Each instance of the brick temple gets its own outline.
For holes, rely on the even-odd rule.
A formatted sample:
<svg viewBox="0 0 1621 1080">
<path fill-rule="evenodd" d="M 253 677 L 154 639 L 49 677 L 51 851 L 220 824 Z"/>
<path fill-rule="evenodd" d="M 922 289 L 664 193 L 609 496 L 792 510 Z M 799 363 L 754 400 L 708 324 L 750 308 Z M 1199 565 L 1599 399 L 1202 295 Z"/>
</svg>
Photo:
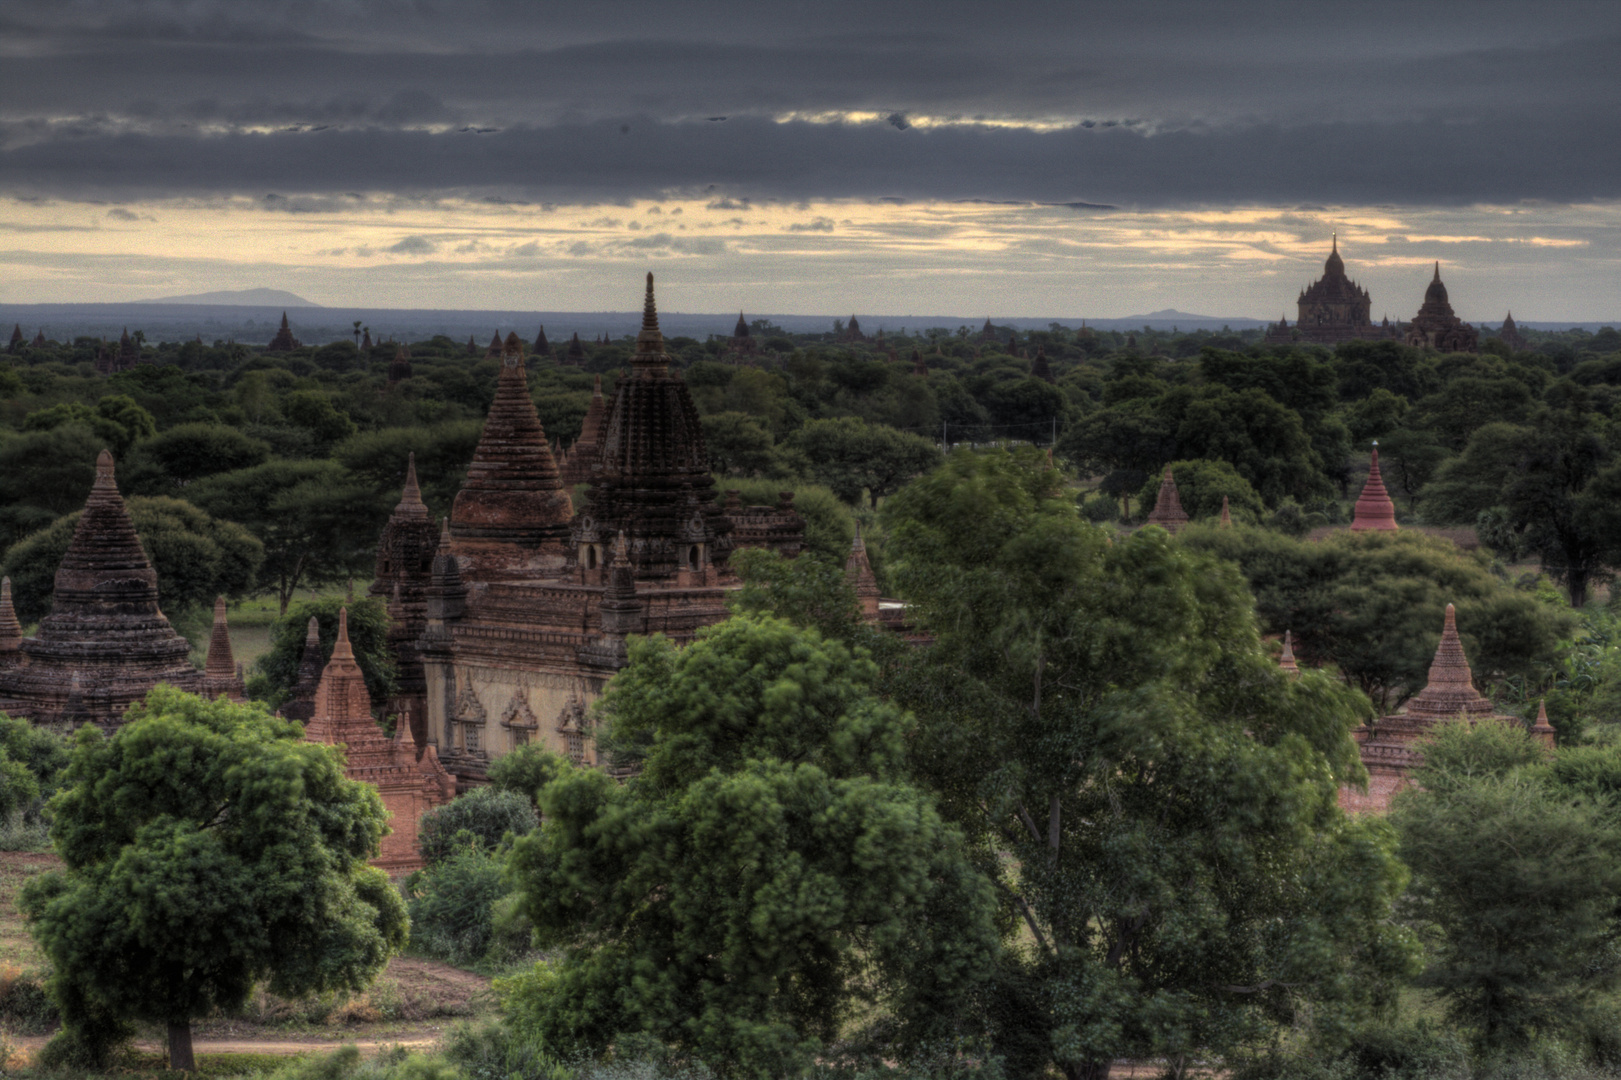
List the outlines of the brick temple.
<svg viewBox="0 0 1621 1080">
<path fill-rule="evenodd" d="M 743 506 L 733 493 L 718 499 L 696 408 L 686 385 L 673 368 L 658 323 L 652 275 L 648 275 L 642 323 L 629 373 L 605 399 L 599 382 L 579 438 L 560 468 L 528 391 L 522 344 L 513 334 L 504 343 L 497 391 L 465 481 L 446 520 L 435 526 L 415 490 L 414 473 L 381 538 L 374 593 L 387 599 L 401 695 L 388 705 L 465 789 L 483 782 L 488 762 L 518 746 L 540 743 L 585 764 L 596 759 L 585 725 L 586 709 L 626 660 L 626 635 L 663 633 L 681 644 L 728 616 L 727 595 L 741 585 L 727 561 L 737 546 L 763 546 L 792 557 L 804 546 L 804 524 L 788 492 L 775 506 Z M 590 485 L 577 515 L 569 494 L 575 484 Z"/>
<path fill-rule="evenodd" d="M 190 643 L 174 630 L 160 608 L 156 574 L 140 544 L 136 530 L 115 482 L 113 456 L 104 449 L 98 457 L 94 482 L 68 548 L 56 574 L 51 612 L 41 620 L 35 637 L 20 638 L 20 628 L 12 630 L 16 615 L 0 616 L 0 710 L 66 731 L 90 722 L 110 731 L 120 723 L 125 710 L 160 681 L 197 694 L 203 691 L 205 675 L 189 662 Z M 17 637 L 16 648 L 6 648 L 7 638 Z M 10 612 L 8 588 L 5 607 Z"/>
<path fill-rule="evenodd" d="M 1371 322 L 1371 297 L 1365 289 L 1347 276 L 1343 259 L 1337 251 L 1337 233 L 1332 240 L 1331 252 L 1325 261 L 1323 276 L 1303 289 L 1297 299 L 1297 323 L 1291 329 L 1285 317 L 1268 329 L 1265 339 L 1268 343 L 1285 343 L 1296 340 L 1321 344 L 1332 344 L 1347 340 L 1393 338 L 1398 335 L 1387 318 L 1379 325 Z"/>
</svg>

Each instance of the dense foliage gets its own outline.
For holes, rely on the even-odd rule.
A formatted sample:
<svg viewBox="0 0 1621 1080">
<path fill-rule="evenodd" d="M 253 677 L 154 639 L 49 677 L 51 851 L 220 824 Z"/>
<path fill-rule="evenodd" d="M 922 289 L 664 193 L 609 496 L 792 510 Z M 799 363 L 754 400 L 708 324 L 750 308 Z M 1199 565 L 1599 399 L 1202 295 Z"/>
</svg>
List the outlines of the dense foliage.
<svg viewBox="0 0 1621 1080">
<path fill-rule="evenodd" d="M 338 751 L 302 739 L 298 725 L 274 719 L 260 707 L 206 700 L 161 686 L 128 711 L 125 723 L 109 738 L 91 726 L 79 731 L 53 810 L 51 836 L 64 867 L 28 881 L 21 905 L 52 968 L 50 988 L 67 1025 L 61 1039 L 78 1044 L 87 1058 L 102 1057 L 124 1021 L 142 1019 L 168 1025 L 171 1068 L 193 1070 L 189 1023 L 214 1009 L 240 1006 L 261 979 L 281 995 L 364 988 L 405 940 L 405 905 L 384 874 L 364 864 L 378 849 L 387 815 L 374 788 L 346 778 Z"/>
</svg>

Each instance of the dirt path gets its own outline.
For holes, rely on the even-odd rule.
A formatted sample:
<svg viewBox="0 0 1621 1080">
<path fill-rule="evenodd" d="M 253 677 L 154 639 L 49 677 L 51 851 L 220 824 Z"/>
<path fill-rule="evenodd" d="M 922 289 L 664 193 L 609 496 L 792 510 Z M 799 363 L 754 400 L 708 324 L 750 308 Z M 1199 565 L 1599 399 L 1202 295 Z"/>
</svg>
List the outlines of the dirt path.
<svg viewBox="0 0 1621 1080">
<path fill-rule="evenodd" d="M 387 1037 L 374 1038 L 332 1037 L 321 1035 L 296 1035 L 285 1038 L 233 1039 L 193 1038 L 193 1048 L 196 1055 L 244 1053 L 292 1055 L 331 1051 L 345 1045 L 354 1045 L 367 1055 L 387 1047 L 399 1046 L 415 1049 L 432 1047 L 438 1043 L 444 1031 L 438 1026 L 403 1029 Z M 31 1061 L 34 1054 L 52 1038 L 48 1036 L 11 1036 L 10 1041 L 16 1055 Z M 139 1050 L 163 1054 L 167 1047 L 159 1041 L 136 1040 L 132 1045 Z"/>
</svg>

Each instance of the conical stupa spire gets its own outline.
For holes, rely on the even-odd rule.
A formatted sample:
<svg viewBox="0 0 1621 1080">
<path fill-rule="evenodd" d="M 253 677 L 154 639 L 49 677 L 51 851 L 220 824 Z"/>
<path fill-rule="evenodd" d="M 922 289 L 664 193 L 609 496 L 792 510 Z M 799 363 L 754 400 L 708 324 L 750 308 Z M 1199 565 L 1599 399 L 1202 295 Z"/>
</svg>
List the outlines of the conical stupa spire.
<svg viewBox="0 0 1621 1080">
<path fill-rule="evenodd" d="M 1376 441 L 1373 445 L 1369 474 L 1363 489 L 1355 505 L 1354 520 L 1350 527 L 1351 531 L 1396 531 L 1399 527 L 1395 519 L 1395 507 L 1382 481 L 1378 458 L 1378 447 Z"/>
<path fill-rule="evenodd" d="M 1532 736 L 1551 748 L 1555 744 L 1557 734 L 1556 730 L 1551 724 L 1547 714 L 1545 698 L 1540 700 L 1537 716 L 1531 730 Z"/>
<path fill-rule="evenodd" d="M 1437 282 L 1441 281 L 1439 274 L 1439 263 L 1437 259 L 1434 265 L 1434 275 L 1432 281 Z"/>
<path fill-rule="evenodd" d="M 1155 506 L 1146 519 L 1148 524 L 1159 525 L 1174 534 L 1190 521 L 1189 517 L 1181 506 L 1171 468 L 1167 466 L 1164 471 Z"/>
<path fill-rule="evenodd" d="M 1286 630 L 1282 650 L 1279 661 L 1280 669 L 1292 675 L 1298 675 L 1299 669 L 1292 646 L 1292 631 Z"/>
<path fill-rule="evenodd" d="M 1225 494 L 1222 499 L 1222 504 L 1219 519 L 1219 526 L 1223 528 L 1230 528 L 1232 525 L 1229 502 L 1229 497 Z"/>
<path fill-rule="evenodd" d="M 638 371 L 658 372 L 667 370 L 669 360 L 658 322 L 654 290 L 654 275 L 648 271 L 641 329 L 636 340 L 636 351 L 633 361 Z"/>
<path fill-rule="evenodd" d="M 1430 668 L 1427 686 L 1407 704 L 1408 716 L 1440 720 L 1456 718 L 1460 715 L 1481 716 L 1493 714 L 1493 705 L 1473 687 L 1472 674 L 1457 631 L 1455 608 L 1450 602 L 1446 608 L 1442 636 Z"/>
<path fill-rule="evenodd" d="M 218 596 L 214 608 L 212 629 L 205 664 L 205 673 L 211 676 L 234 677 L 235 666 L 227 623 L 227 603 L 224 596 Z"/>
<path fill-rule="evenodd" d="M 354 655 L 348 633 L 347 622 L 347 606 L 340 609 L 337 637 L 332 656 L 334 660 L 341 658 L 353 659 Z"/>
<path fill-rule="evenodd" d="M 347 607 L 340 609 L 337 640 L 331 657 L 323 670 L 315 696 L 312 718 L 305 737 L 324 740 L 328 731 L 346 721 L 371 720 L 371 702 L 363 674 L 354 656 L 347 629 Z"/>
<path fill-rule="evenodd" d="M 423 501 L 415 467 L 414 450 L 408 454 L 408 467 L 400 501 L 394 512 L 396 516 L 426 517 L 428 512 Z"/>
</svg>

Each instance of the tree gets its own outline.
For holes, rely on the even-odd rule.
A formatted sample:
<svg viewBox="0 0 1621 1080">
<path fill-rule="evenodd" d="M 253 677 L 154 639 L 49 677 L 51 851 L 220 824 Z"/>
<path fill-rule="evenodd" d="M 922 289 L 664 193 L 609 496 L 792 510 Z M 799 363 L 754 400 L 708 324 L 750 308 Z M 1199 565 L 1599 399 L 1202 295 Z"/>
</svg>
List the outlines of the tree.
<svg viewBox="0 0 1621 1080">
<path fill-rule="evenodd" d="M 934 466 L 940 459 L 940 452 L 928 439 L 850 417 L 809 421 L 793 436 L 792 443 L 808 459 L 811 477 L 834 491 L 842 501 L 859 504 L 864 490 L 876 508 L 879 499 Z"/>
<path fill-rule="evenodd" d="M 355 434 L 357 428 L 350 417 L 334 408 L 328 395 L 320 390 L 298 390 L 286 395 L 282 403 L 282 413 L 289 422 L 310 432 L 321 455 L 329 453 L 334 445 Z M 338 343 L 346 347 L 347 343 Z"/>
<path fill-rule="evenodd" d="M 1254 592 L 1256 614 L 1268 634 L 1293 633 L 1296 655 L 1307 664 L 1333 664 L 1345 681 L 1365 693 L 1382 713 L 1392 712 L 1425 685 L 1449 602 L 1456 604 L 1459 627 L 1477 684 L 1489 693 L 1512 678 L 1534 679 L 1555 662 L 1575 623 L 1569 614 L 1507 584 L 1493 574 L 1485 552 L 1464 553 L 1448 540 L 1409 531 L 1385 533 L 1339 531 L 1315 543 L 1294 539 L 1269 530 L 1244 527 L 1223 530 L 1197 524 L 1179 533 L 1178 543 L 1237 565 Z"/>
<path fill-rule="evenodd" d="M 215 515 L 244 525 L 265 544 L 262 580 L 275 584 L 281 614 L 285 614 L 296 589 L 338 583 L 369 572 L 374 564 L 376 539 L 389 511 L 389 502 L 332 461 L 277 461 L 200 480 L 187 489 L 188 498 Z"/>
<path fill-rule="evenodd" d="M 1597 994 L 1614 986 L 1621 972 L 1614 950 L 1621 893 L 1621 755 L 1614 746 L 1561 750 L 1550 762 L 1523 727 L 1487 720 L 1471 725 L 1443 724 L 1426 748 L 1423 767 L 1413 774 L 1417 785 L 1397 795 L 1392 812 L 1402 838 L 1401 855 L 1413 871 L 1413 882 L 1403 914 L 1433 941 L 1432 958 L 1418 983 L 1438 990 L 1454 1018 L 1474 1029 L 1484 1046 L 1494 1051 L 1524 1045 L 1539 1036 L 1579 1029 Z"/>
<path fill-rule="evenodd" d="M 803 1073 L 848 1022 L 879 1008 L 893 1016 L 897 1053 L 951 1031 L 994 947 L 987 885 L 963 860 L 958 835 L 901 773 L 907 719 L 873 693 L 876 665 L 837 643 L 770 618 L 736 618 L 703 631 L 693 645 L 679 650 L 662 637 L 632 640 L 630 665 L 615 676 L 601 705 L 606 752 L 642 764 L 637 782 L 622 786 L 600 771 L 570 767 L 539 792 L 546 826 L 516 843 L 511 870 L 540 943 L 557 951 L 553 963 L 516 982 L 506 1004 L 510 1020 L 560 1051 L 603 1051 L 617 1038 L 641 1030 L 727 1074 L 783 1076 Z"/>
<path fill-rule="evenodd" d="M 30 431 L 47 431 L 66 423 L 78 423 L 90 428 L 117 457 L 122 457 L 134 441 L 152 436 L 156 430 L 153 416 L 127 395 L 106 395 L 93 407 L 77 402 L 65 402 L 31 413 L 25 419 L 22 429 Z"/>
<path fill-rule="evenodd" d="M 256 661 L 248 689 L 251 695 L 275 710 L 292 698 L 311 617 L 317 621 L 323 667 L 336 644 L 340 609 L 348 608 L 348 634 L 371 699 L 378 706 L 394 697 L 396 674 L 393 651 L 387 640 L 388 618 L 384 603 L 374 596 L 354 599 L 330 598 L 295 603 L 271 626 L 269 650 Z"/>
<path fill-rule="evenodd" d="M 165 497 L 133 497 L 126 502 L 143 550 L 157 574 L 160 607 L 176 616 L 188 608 L 210 604 L 220 595 L 239 597 L 251 592 L 264 556 L 264 546 L 241 525 L 217 519 L 186 501 Z M 15 605 L 19 618 L 30 623 L 49 613 L 56 572 L 71 542 L 82 511 L 75 511 L 56 520 L 47 528 L 28 537 L 7 551 L 2 572 L 13 579 Z"/>
<path fill-rule="evenodd" d="M 270 446 L 227 425 L 201 422 L 178 425 L 137 444 L 130 453 L 123 473 L 125 490 L 133 494 L 152 495 L 173 495 L 202 477 L 248 468 L 265 462 L 270 456 Z"/>
<path fill-rule="evenodd" d="M 1261 648 L 1247 591 L 1234 569 L 1194 553 L 1155 529 L 1117 541 L 1079 520 L 1059 472 L 1045 468 L 1039 454 L 957 452 L 938 470 L 898 493 L 885 507 L 896 586 L 935 643 L 911 654 L 893 677 L 897 698 L 919 716 L 913 759 L 998 889 L 1008 945 L 997 968 L 989 1006 L 998 1051 L 1014 1075 L 1036 1075 L 1054 1064 L 1067 1078 L 1102 1078 L 1115 1058 L 1223 1053 L 1265 1034 L 1309 1005 L 1320 1024 L 1344 1023 L 1407 967 L 1411 948 L 1385 917 L 1405 881 L 1388 827 L 1376 820 L 1348 820 L 1337 808 L 1337 786 L 1363 777 L 1350 730 L 1368 710 L 1359 695 L 1314 672 L 1289 681 Z"/>
<path fill-rule="evenodd" d="M 109 738 L 90 726 L 78 734 L 63 790 L 53 801 L 52 839 L 64 867 L 30 880 L 21 897 L 31 931 L 52 963 L 51 991 L 63 1012 L 67 1038 L 97 1015 L 167 1024 L 170 1069 L 194 1071 L 190 1025 L 194 1017 L 244 1004 L 255 983 L 266 979 L 272 992 L 285 995 L 362 989 L 405 942 L 407 922 L 403 903 L 384 873 L 364 864 L 377 853 L 388 816 L 374 788 L 345 778 L 341 750 L 303 740 L 299 725 L 274 719 L 261 707 L 209 701 L 161 685 L 127 713 L 125 723 Z"/>
<path fill-rule="evenodd" d="M 1265 511 L 1264 503 L 1251 485 L 1225 461 L 1192 460 L 1171 462 L 1167 467 L 1172 471 L 1182 508 L 1194 519 L 1219 517 L 1224 496 L 1228 499 L 1230 512 L 1234 521 L 1252 523 L 1259 521 Z M 1146 512 L 1154 506 L 1162 479 L 1161 474 L 1149 478 L 1138 494 L 1139 506 Z"/>
<path fill-rule="evenodd" d="M 524 835 L 537 828 L 538 820 L 531 795 L 493 787 L 481 787 L 424 813 L 418 823 L 418 847 L 427 865 L 434 866 L 468 845 L 494 851 L 506 834 Z"/>
<path fill-rule="evenodd" d="M 772 434 L 762 423 L 745 413 L 733 411 L 713 413 L 701 419 L 705 445 L 712 469 L 720 475 L 753 477 L 774 475 L 778 470 L 778 459 Z"/>
<path fill-rule="evenodd" d="M 80 509 L 95 477 L 95 461 L 104 444 L 89 427 L 71 422 L 43 431 L 11 436 L 0 434 L 0 523 L 9 533 L 4 542 L 10 543 L 47 526 L 60 516 Z"/>
<path fill-rule="evenodd" d="M 391 428 L 358 434 L 339 444 L 333 451 L 333 457 L 381 498 L 396 498 L 403 484 L 409 455 L 415 454 L 417 474 L 424 501 L 439 514 L 447 513 L 464 480 L 480 435 L 481 425 L 477 420 L 448 421 L 428 427 Z"/>
<path fill-rule="evenodd" d="M 1599 473 L 1616 459 L 1605 437 L 1603 419 L 1577 409 L 1542 408 L 1525 427 L 1492 423 L 1474 433 L 1461 455 L 1445 464 L 1424 492 L 1426 517 L 1439 522 L 1474 523 L 1491 511 L 1502 537 L 1512 538 L 1516 548 L 1539 555 L 1544 572 L 1564 586 L 1573 607 L 1585 605 L 1591 583 L 1604 580 L 1621 561 L 1609 554 L 1615 546 L 1604 509 L 1611 501 L 1602 494 L 1603 483 L 1588 492 Z"/>
</svg>

